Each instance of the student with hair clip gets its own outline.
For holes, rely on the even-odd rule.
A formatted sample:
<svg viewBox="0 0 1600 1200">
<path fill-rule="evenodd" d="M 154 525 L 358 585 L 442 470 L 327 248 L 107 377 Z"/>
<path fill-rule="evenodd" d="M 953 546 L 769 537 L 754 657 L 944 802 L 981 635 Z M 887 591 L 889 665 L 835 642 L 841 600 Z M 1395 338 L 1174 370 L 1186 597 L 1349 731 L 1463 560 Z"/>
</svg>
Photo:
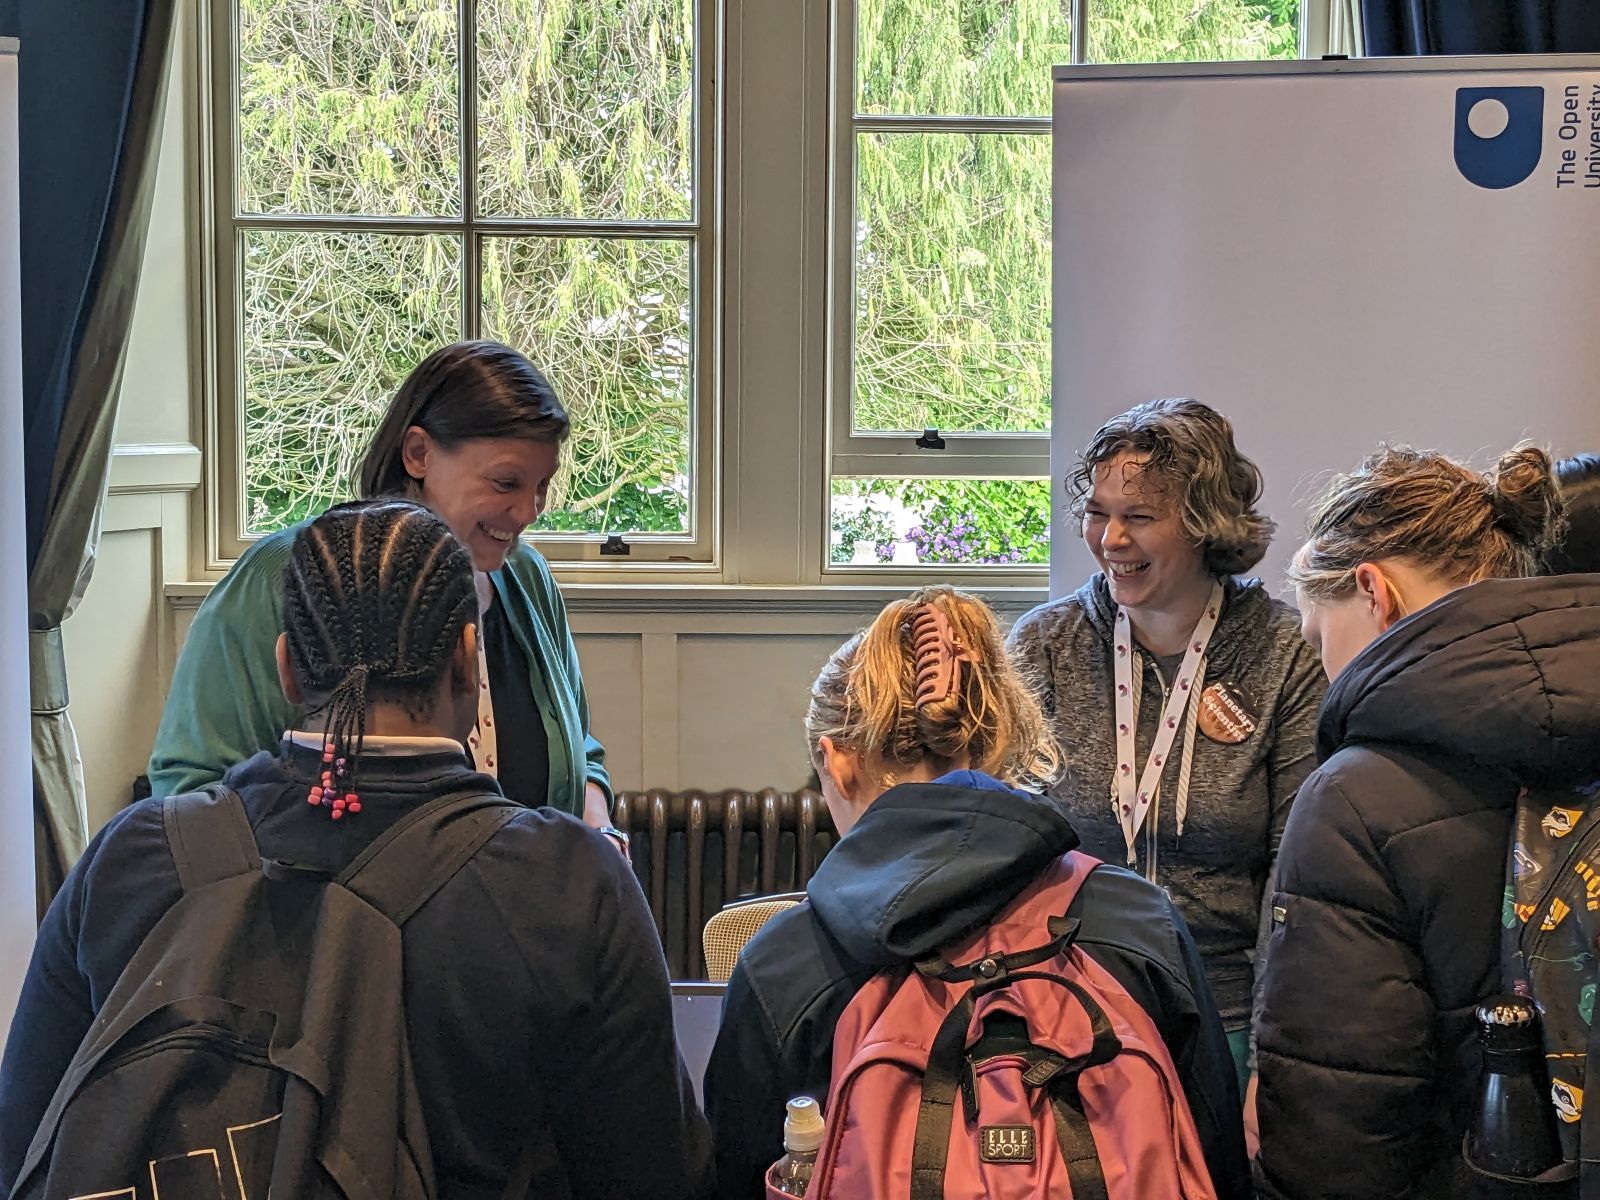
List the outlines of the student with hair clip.
<svg viewBox="0 0 1600 1200">
<path fill-rule="evenodd" d="M 1088 852 L 1138 871 L 1168 890 L 1193 931 L 1225 1024 L 1242 1086 L 1246 1081 L 1253 1000 L 1267 923 L 1262 907 L 1278 845 L 1295 793 L 1312 766 L 1312 736 L 1325 682 L 1314 655 L 1299 637 L 1297 614 L 1254 579 L 1239 578 L 1262 560 L 1275 527 L 1257 508 L 1263 485 L 1258 467 L 1238 449 L 1230 421 L 1194 399 L 1165 399 L 1139 405 L 1102 425 L 1067 481 L 1068 502 L 1099 570 L 1074 593 L 1043 605 L 1018 620 L 1009 641 L 1043 686 L 1044 706 L 1065 749 L 1065 770 L 1049 792 L 1069 811 Z"/>
<path fill-rule="evenodd" d="M 597 831 L 549 807 L 517 810 L 403 925 L 404 1011 L 412 1065 L 440 1197 L 498 1199 L 533 1141 L 550 1141 L 574 1198 L 694 1197 L 709 1187 L 710 1142 L 676 1046 L 666 967 L 649 911 L 630 870 Z M 411 811 L 459 793 L 497 793 L 495 779 L 472 769 L 464 744 L 479 714 L 478 604 L 472 554 L 432 511 L 394 498 L 337 506 L 293 534 L 280 584 L 283 631 L 276 641 L 276 669 L 289 709 L 306 714 L 280 733 L 278 745 L 224 771 L 223 782 L 239 796 L 263 858 L 335 876 Z M 184 894 L 160 799 L 137 803 L 111 820 L 78 862 L 44 919 L 0 1068 L 0 1195 L 7 1194 L 62 1075 L 141 942 Z M 552 1172 L 545 1169 L 530 1194 L 546 1195 Z"/>
<path fill-rule="evenodd" d="M 936 586 L 892 604 L 832 656 L 813 686 L 806 724 L 809 749 L 841 839 L 807 886 L 807 902 L 772 919 L 744 949 L 729 985 L 722 1022 L 704 1088 L 716 1148 L 719 1194 L 730 1199 L 760 1196 L 764 1170 L 782 1154 L 785 1102 L 797 1094 L 828 1095 L 835 1026 L 859 988 L 883 970 L 922 959 L 988 922 L 1079 843 L 1063 810 L 1037 793 L 1058 769 L 1058 752 L 1034 695 L 1005 650 L 995 616 L 978 598 Z M 1101 866 L 1089 875 L 1067 915 L 1081 921 L 1075 944 L 1113 976 L 1153 1019 L 1177 1066 L 1216 1192 L 1225 1198 L 1249 1195 L 1239 1099 L 1229 1053 L 1198 955 L 1181 917 L 1161 890 L 1121 867 Z M 948 629 L 951 661 L 930 661 L 921 637 L 930 624 Z M 943 671 L 948 686 L 929 686 Z"/>
<path fill-rule="evenodd" d="M 1509 1197 L 1525 1191 L 1470 1172 L 1462 1154 L 1482 1074 L 1475 1006 L 1504 989 L 1502 935 L 1516 924 L 1506 872 L 1514 818 L 1522 791 L 1579 789 L 1571 803 L 1585 807 L 1600 769 L 1600 585 L 1582 576 L 1531 578 L 1560 519 L 1560 499 L 1547 454 L 1528 445 L 1504 454 L 1494 472 L 1482 474 L 1439 454 L 1402 447 L 1385 448 L 1333 482 L 1311 511 L 1309 536 L 1290 567 L 1307 637 L 1332 680 L 1316 731 L 1317 768 L 1302 785 L 1281 844 L 1259 1028 L 1260 1194 L 1271 1197 Z"/>
<path fill-rule="evenodd" d="M 495 342 L 467 341 L 443 347 L 418 364 L 398 390 L 363 457 L 355 490 L 360 498 L 403 497 L 424 504 L 445 520 L 472 558 L 479 609 L 479 713 L 467 744 L 477 767 L 498 779 L 507 796 L 531 806 L 548 805 L 582 817 L 626 853 L 626 837 L 609 823 L 610 786 L 601 745 L 590 732 L 588 704 L 563 600 L 543 558 L 520 538 L 543 512 L 569 426 L 568 416 L 543 374 L 520 352 Z M 148 774 L 156 797 L 196 788 L 257 751 L 272 746 L 301 711 L 277 687 L 271 646 L 282 626 L 280 577 L 304 522 L 256 541 L 212 591 L 199 610 L 184 643 L 152 752 Z"/>
</svg>

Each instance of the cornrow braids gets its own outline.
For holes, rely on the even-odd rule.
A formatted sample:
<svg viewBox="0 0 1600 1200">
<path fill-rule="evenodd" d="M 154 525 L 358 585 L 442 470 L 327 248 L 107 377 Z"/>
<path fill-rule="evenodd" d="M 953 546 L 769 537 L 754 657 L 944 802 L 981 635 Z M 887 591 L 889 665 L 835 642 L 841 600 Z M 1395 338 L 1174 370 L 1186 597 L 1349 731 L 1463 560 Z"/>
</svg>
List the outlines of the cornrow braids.
<svg viewBox="0 0 1600 1200">
<path fill-rule="evenodd" d="M 469 621 L 476 620 L 477 600 L 470 555 L 440 518 L 424 507 L 396 498 L 352 502 L 329 509 L 297 535 L 285 573 L 284 620 L 291 663 L 311 710 L 323 713 L 322 773 L 307 795 L 308 803 L 326 808 L 335 821 L 361 811 L 357 779 L 363 751 L 369 705 L 376 699 L 395 700 L 413 709 L 425 704 Z"/>
</svg>

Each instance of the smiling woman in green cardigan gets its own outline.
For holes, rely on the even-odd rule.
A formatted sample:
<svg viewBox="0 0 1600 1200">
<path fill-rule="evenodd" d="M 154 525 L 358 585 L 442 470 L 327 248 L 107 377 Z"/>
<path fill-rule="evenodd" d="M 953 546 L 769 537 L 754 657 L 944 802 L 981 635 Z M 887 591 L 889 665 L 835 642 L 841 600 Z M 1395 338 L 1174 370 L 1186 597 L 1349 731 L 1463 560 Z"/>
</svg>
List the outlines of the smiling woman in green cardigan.
<svg viewBox="0 0 1600 1200">
<path fill-rule="evenodd" d="M 468 749 L 478 769 L 496 775 L 506 795 L 530 806 L 547 805 L 581 817 L 626 850 L 626 838 L 609 826 L 610 787 L 602 747 L 590 732 L 587 700 L 562 598 L 545 561 L 519 537 L 543 512 L 569 426 L 568 416 L 544 376 L 520 353 L 498 343 L 474 341 L 444 346 L 418 365 L 399 389 L 366 453 L 357 480 L 360 497 L 403 496 L 423 503 L 442 517 L 473 556 L 480 606 L 480 712 Z M 153 749 L 148 775 L 157 797 L 189 789 L 219 778 L 227 767 L 275 746 L 299 716 L 277 687 L 274 646 L 281 623 L 282 574 L 299 525 L 264 537 L 246 552 L 200 607 L 184 645 Z"/>
</svg>

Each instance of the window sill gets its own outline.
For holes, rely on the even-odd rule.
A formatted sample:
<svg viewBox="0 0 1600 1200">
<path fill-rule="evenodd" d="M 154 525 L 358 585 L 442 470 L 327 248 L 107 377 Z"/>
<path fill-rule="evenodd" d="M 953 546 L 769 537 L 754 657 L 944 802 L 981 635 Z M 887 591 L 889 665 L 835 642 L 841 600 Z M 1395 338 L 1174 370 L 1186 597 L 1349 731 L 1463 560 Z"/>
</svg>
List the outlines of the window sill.
<svg viewBox="0 0 1600 1200">
<path fill-rule="evenodd" d="M 845 585 L 797 586 L 684 583 L 680 584 L 643 583 L 629 584 L 563 583 L 561 590 L 569 612 L 580 614 L 655 613 L 735 614 L 823 614 L 872 615 L 889 602 L 905 596 L 915 585 Z M 1001 613 L 1016 615 L 1047 599 L 1046 586 L 984 586 L 975 583 L 969 589 L 981 595 Z M 181 610 L 197 608 L 214 585 L 208 581 L 169 583 L 164 592 L 168 605 Z"/>
</svg>

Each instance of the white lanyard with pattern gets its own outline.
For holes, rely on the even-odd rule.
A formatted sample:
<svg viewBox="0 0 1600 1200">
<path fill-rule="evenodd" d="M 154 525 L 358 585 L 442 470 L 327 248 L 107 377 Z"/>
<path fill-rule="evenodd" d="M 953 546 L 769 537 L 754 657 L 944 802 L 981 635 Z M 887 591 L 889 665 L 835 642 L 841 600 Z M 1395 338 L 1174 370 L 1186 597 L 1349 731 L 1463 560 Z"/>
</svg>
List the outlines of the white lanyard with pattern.
<svg viewBox="0 0 1600 1200">
<path fill-rule="evenodd" d="M 1192 633 L 1178 672 L 1175 684 L 1159 720 L 1156 735 L 1142 772 L 1135 778 L 1133 768 L 1136 756 L 1132 666 L 1134 654 L 1130 620 L 1126 609 L 1119 606 L 1115 620 L 1114 639 L 1115 714 L 1117 725 L 1117 750 L 1116 801 L 1127 847 L 1129 865 L 1136 861 L 1135 839 L 1145 820 L 1160 782 L 1162 770 L 1177 734 L 1179 722 L 1190 702 L 1195 701 L 1194 684 L 1207 646 L 1217 624 L 1224 593 L 1220 583 L 1215 583 L 1207 605 Z"/>
<path fill-rule="evenodd" d="M 468 737 L 468 750 L 478 771 L 497 778 L 497 740 L 494 723 L 489 671 L 484 633 L 485 619 L 488 606 L 480 601 L 480 620 L 478 624 L 477 653 L 480 687 L 478 695 L 478 721 L 473 731 Z M 489 592 L 489 605 L 494 604 L 494 594 Z"/>
</svg>

